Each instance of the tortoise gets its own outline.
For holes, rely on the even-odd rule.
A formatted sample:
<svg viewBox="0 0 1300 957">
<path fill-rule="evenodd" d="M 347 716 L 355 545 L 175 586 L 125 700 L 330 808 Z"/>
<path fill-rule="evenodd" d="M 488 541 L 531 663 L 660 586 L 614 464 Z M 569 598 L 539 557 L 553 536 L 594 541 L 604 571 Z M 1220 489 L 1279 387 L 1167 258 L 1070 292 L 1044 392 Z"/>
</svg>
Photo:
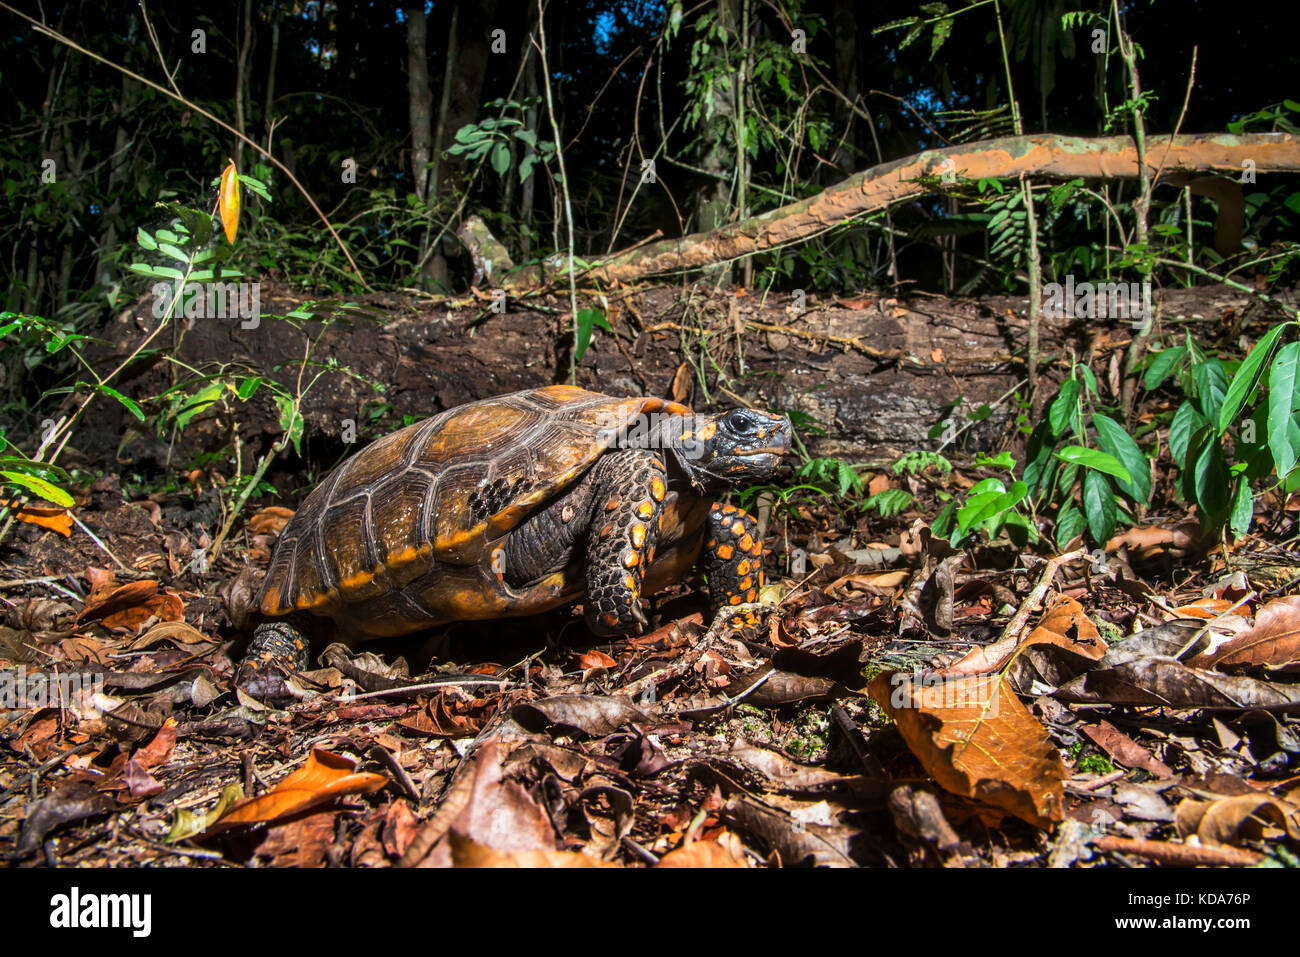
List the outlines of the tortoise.
<svg viewBox="0 0 1300 957">
<path fill-rule="evenodd" d="M 790 446 L 792 431 L 787 417 L 744 408 L 707 416 L 665 399 L 614 397 L 559 384 L 464 404 L 380 438 L 337 467 L 313 490 L 283 529 L 255 603 L 258 624 L 235 682 L 254 697 L 284 697 L 282 673 L 306 668 L 310 616 L 329 618 L 349 638 L 374 638 L 406 634 L 448 622 L 531 615 L 582 599 L 587 626 L 602 637 L 638 631 L 647 624 L 640 598 L 678 580 L 701 557 L 714 610 L 756 600 L 763 583 L 762 546 L 756 521 L 741 509 L 714 501 L 720 491 L 771 475 Z"/>
</svg>

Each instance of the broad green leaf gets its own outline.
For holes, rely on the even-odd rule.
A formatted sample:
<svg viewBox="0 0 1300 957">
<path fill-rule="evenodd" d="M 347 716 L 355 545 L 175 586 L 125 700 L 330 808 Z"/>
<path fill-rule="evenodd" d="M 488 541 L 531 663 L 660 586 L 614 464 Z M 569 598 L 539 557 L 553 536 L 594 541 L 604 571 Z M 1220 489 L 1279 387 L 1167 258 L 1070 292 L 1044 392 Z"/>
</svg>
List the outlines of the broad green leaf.
<svg viewBox="0 0 1300 957">
<path fill-rule="evenodd" d="M 596 309 L 583 309 L 578 312 L 576 318 L 577 340 L 575 346 L 574 364 L 580 362 L 588 347 L 593 333 L 593 329 L 598 326 L 606 331 L 613 331 L 603 311 Z"/>
<path fill-rule="evenodd" d="M 205 410 L 220 399 L 224 391 L 224 383 L 220 381 L 215 381 L 206 385 L 196 393 L 185 400 L 175 417 L 176 426 L 183 430 L 193 418 Z"/>
<path fill-rule="evenodd" d="M 1223 401 L 1218 420 L 1218 431 L 1221 436 L 1233 421 L 1253 391 L 1277 340 L 1285 329 L 1286 324 L 1279 324 L 1269 331 L 1252 349 L 1234 376 Z"/>
<path fill-rule="evenodd" d="M 1163 350 L 1155 355 L 1145 373 L 1144 384 L 1148 391 L 1152 391 L 1159 387 L 1173 370 L 1176 365 L 1185 355 L 1187 350 L 1185 346 L 1178 346 Z"/>
<path fill-rule="evenodd" d="M 1205 429 L 1205 439 L 1201 443 L 1193 471 L 1193 479 L 1197 501 L 1208 523 L 1216 524 L 1228 513 L 1230 475 L 1217 435 L 1210 429 Z"/>
<path fill-rule="evenodd" d="M 1103 545 L 1108 541 L 1114 530 L 1117 518 L 1117 506 L 1114 489 L 1108 477 L 1097 471 L 1089 470 L 1084 473 L 1083 484 L 1083 506 L 1090 536 L 1096 544 Z"/>
<path fill-rule="evenodd" d="M 238 398 L 242 401 L 247 401 L 256 391 L 258 387 L 263 381 L 263 377 L 256 376 L 254 377 L 246 377 L 239 380 L 235 391 Z"/>
<path fill-rule="evenodd" d="M 1273 455 L 1279 477 L 1284 476 L 1294 468 L 1300 451 L 1291 441 L 1292 412 L 1300 403 L 1300 342 L 1292 342 L 1280 347 L 1269 371 L 1269 388 L 1268 443 Z"/>
<path fill-rule="evenodd" d="M 1239 536 L 1248 532 L 1253 515 L 1253 499 L 1249 480 L 1243 476 L 1238 479 L 1237 489 L 1233 499 L 1229 522 L 1230 529 Z"/>
<path fill-rule="evenodd" d="M 1188 446 L 1191 436 L 1206 424 L 1206 420 L 1190 401 L 1184 401 L 1175 414 L 1169 426 L 1169 441 L 1171 456 L 1175 464 L 1181 468 L 1185 465 Z"/>
<path fill-rule="evenodd" d="M 975 461 L 976 467 L 987 467 L 1004 469 L 1010 472 L 1015 466 L 1016 462 L 1009 452 L 1001 452 L 997 456 L 991 457 L 983 453 L 978 454 Z"/>
<path fill-rule="evenodd" d="M 932 533 L 941 538 L 947 538 L 952 531 L 956 506 L 956 502 L 949 502 L 940 512 L 933 522 L 931 527 Z"/>
<path fill-rule="evenodd" d="M 1193 367 L 1192 372 L 1198 393 L 1197 397 L 1200 410 L 1209 421 L 1217 423 L 1228 387 L 1226 374 L 1221 361 L 1216 358 L 1209 358 Z"/>
<path fill-rule="evenodd" d="M 1076 414 L 1080 390 L 1080 384 L 1077 380 L 1071 379 L 1063 383 L 1058 394 L 1049 407 L 1048 417 L 1054 437 L 1058 437 L 1073 427 Z"/>
<path fill-rule="evenodd" d="M 1035 494 L 1047 489 L 1051 474 L 1053 443 L 1050 424 L 1044 419 L 1035 426 L 1027 444 L 1026 453 L 1027 460 L 1024 475 L 1024 479 Z"/>
<path fill-rule="evenodd" d="M 1093 424 L 1097 432 L 1097 441 L 1101 448 L 1120 462 L 1129 473 L 1129 479 L 1120 478 L 1120 488 L 1136 502 L 1147 503 L 1151 492 L 1151 481 L 1150 466 L 1133 437 L 1115 421 L 1104 415 L 1098 413 L 1093 415 Z"/>
<path fill-rule="evenodd" d="M 1124 481 L 1131 481 L 1131 475 L 1125 467 L 1115 456 L 1096 450 L 1080 446 L 1067 446 L 1056 453 L 1057 457 L 1063 461 L 1080 465 L 1090 470 L 1096 470 L 1116 477 Z"/>
<path fill-rule="evenodd" d="M 511 158 L 509 149 L 505 143 L 498 142 L 493 150 L 491 160 L 491 164 L 495 172 L 503 177 L 510 167 Z"/>
<path fill-rule="evenodd" d="M 54 504 L 66 508 L 70 508 L 75 504 L 72 496 L 62 489 L 36 476 L 10 470 L 0 471 L 0 477 L 9 483 L 17 485 Z"/>
<path fill-rule="evenodd" d="M 1064 548 L 1069 542 L 1082 533 L 1086 525 L 1085 517 L 1072 500 L 1060 510 L 1057 518 L 1055 539 L 1058 547 Z"/>
<path fill-rule="evenodd" d="M 142 228 L 137 228 L 137 242 L 139 246 L 148 251 L 153 251 L 157 249 L 157 243 L 149 233 Z"/>
</svg>

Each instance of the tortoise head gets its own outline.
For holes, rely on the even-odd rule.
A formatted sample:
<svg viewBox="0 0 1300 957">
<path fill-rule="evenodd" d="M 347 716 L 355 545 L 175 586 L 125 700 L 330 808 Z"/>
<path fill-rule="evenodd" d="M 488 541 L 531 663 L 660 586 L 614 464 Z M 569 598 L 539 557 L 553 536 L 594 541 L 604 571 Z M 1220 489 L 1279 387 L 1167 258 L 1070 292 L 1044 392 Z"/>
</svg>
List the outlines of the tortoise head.
<svg viewBox="0 0 1300 957">
<path fill-rule="evenodd" d="M 701 491 L 715 491 L 721 488 L 764 479 L 773 473 L 792 443 L 792 427 L 788 417 L 740 407 L 721 414 L 680 417 L 681 430 L 669 446 L 694 487 Z"/>
</svg>

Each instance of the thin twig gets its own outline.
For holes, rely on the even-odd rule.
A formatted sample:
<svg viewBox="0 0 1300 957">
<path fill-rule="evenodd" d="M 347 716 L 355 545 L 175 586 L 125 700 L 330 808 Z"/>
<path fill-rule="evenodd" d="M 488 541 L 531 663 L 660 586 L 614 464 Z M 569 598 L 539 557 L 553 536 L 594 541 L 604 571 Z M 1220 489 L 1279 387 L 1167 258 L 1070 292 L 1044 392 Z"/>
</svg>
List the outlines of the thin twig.
<svg viewBox="0 0 1300 957">
<path fill-rule="evenodd" d="M 1083 557 L 1087 554 L 1083 548 L 1050 559 L 1037 584 L 1026 600 L 1007 625 L 997 642 L 1012 640 L 1022 630 L 1031 614 L 1038 610 L 1057 572 L 1062 565 Z"/>
</svg>

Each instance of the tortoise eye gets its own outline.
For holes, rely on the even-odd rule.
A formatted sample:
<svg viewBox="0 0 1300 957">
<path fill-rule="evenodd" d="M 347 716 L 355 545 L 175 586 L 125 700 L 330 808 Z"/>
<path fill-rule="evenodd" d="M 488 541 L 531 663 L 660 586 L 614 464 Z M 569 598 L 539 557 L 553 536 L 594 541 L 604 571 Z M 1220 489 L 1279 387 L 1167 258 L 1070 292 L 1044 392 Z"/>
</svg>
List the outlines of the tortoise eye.
<svg viewBox="0 0 1300 957">
<path fill-rule="evenodd" d="M 732 431 L 742 436 L 749 436 L 757 433 L 757 424 L 753 418 L 746 410 L 738 410 L 728 415 L 728 424 Z"/>
</svg>

